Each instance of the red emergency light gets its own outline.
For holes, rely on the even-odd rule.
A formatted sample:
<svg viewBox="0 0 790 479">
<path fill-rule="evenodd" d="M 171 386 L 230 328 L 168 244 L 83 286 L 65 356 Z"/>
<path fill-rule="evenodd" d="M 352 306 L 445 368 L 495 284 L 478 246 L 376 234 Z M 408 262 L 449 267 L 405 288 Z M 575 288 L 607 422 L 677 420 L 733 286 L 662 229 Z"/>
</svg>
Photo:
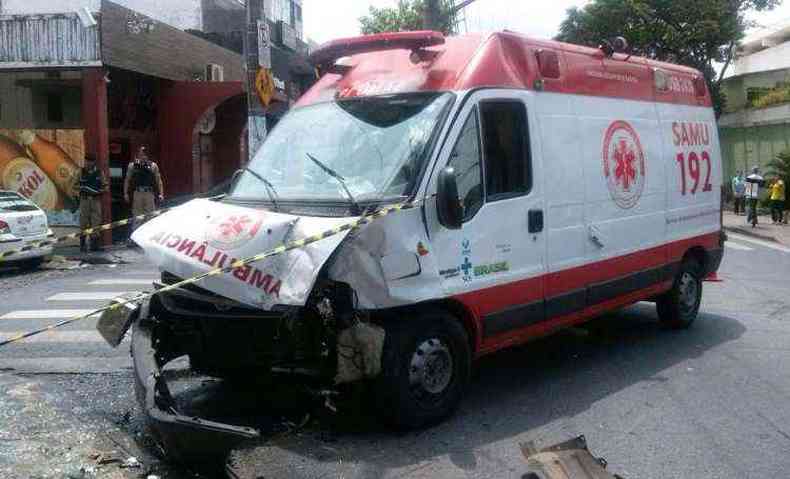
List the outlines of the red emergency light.
<svg viewBox="0 0 790 479">
<path fill-rule="evenodd" d="M 402 49 L 415 51 L 423 48 L 445 44 L 445 37 L 441 32 L 431 31 L 411 31 L 409 32 L 393 32 L 338 39 L 327 42 L 310 54 L 309 59 L 311 63 L 319 67 L 331 66 L 337 59 L 347 56 L 378 51 Z"/>
</svg>

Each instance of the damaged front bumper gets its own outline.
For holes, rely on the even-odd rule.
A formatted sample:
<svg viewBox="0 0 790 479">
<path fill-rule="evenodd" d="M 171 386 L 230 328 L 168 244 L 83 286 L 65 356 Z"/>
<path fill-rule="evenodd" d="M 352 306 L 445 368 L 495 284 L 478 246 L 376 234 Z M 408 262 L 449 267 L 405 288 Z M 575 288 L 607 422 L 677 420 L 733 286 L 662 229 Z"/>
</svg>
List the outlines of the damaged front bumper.
<svg viewBox="0 0 790 479">
<path fill-rule="evenodd" d="M 134 324 L 132 339 L 132 354 L 135 376 L 135 389 L 138 401 L 142 408 L 147 420 L 168 456 L 177 461 L 187 462 L 204 461 L 224 455 L 242 441 L 260 437 L 259 432 L 253 428 L 230 425 L 183 415 L 175 408 L 175 403 L 162 373 L 162 368 L 170 359 L 155 349 L 158 342 L 156 322 L 142 315 Z"/>
</svg>

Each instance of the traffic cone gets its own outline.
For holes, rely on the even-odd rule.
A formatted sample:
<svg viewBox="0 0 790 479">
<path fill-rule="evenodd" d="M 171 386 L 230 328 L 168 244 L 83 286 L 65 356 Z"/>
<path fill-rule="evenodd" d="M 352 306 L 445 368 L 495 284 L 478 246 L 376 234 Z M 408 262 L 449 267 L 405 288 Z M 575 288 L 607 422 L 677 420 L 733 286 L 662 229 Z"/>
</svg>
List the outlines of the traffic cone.
<svg viewBox="0 0 790 479">
<path fill-rule="evenodd" d="M 717 272 L 711 272 L 704 280 L 704 281 L 709 282 L 723 282 L 723 280 L 718 277 Z"/>
</svg>

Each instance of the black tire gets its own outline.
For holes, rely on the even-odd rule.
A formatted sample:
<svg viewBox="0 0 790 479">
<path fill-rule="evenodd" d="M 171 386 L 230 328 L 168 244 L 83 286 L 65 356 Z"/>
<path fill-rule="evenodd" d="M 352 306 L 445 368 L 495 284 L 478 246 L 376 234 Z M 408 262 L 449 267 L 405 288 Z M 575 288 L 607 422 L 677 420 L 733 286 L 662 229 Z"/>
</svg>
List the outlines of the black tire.
<svg viewBox="0 0 790 479">
<path fill-rule="evenodd" d="M 35 258 L 27 259 L 19 262 L 19 268 L 25 271 L 30 271 L 38 269 L 44 261 L 44 257 L 37 257 Z"/>
<path fill-rule="evenodd" d="M 702 268 L 696 260 L 688 259 L 683 261 L 674 282 L 672 289 L 660 297 L 657 302 L 657 310 L 660 321 L 672 329 L 684 329 L 689 328 L 697 317 L 701 302 L 702 294 Z"/>
<path fill-rule="evenodd" d="M 422 311 L 412 318 L 395 318 L 384 324 L 386 335 L 382 359 L 382 372 L 376 384 L 377 408 L 382 419 L 387 423 L 399 429 L 413 429 L 437 423 L 452 414 L 459 405 L 469 381 L 471 365 L 471 350 L 466 331 L 459 321 L 451 315 L 441 310 Z"/>
</svg>

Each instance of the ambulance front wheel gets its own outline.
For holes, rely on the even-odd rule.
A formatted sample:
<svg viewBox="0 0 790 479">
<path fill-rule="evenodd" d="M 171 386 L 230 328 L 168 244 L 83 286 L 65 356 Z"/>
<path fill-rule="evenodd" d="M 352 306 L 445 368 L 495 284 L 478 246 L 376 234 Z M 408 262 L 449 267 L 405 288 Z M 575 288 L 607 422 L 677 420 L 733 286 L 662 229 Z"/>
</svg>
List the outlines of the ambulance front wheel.
<svg viewBox="0 0 790 479">
<path fill-rule="evenodd" d="M 687 259 L 681 265 L 671 290 L 657 300 L 657 310 L 659 319 L 668 326 L 677 329 L 684 329 L 690 327 L 697 316 L 701 304 L 702 292 L 702 268 L 697 261 Z"/>
<path fill-rule="evenodd" d="M 419 314 L 411 318 L 395 318 L 385 323 L 386 334 L 382 362 L 382 372 L 378 379 L 376 388 L 377 406 L 384 421 L 399 429 L 413 429 L 437 423 L 452 414 L 460 403 L 469 379 L 471 364 L 471 350 L 467 334 L 462 324 L 448 313 L 438 310 Z"/>
</svg>

